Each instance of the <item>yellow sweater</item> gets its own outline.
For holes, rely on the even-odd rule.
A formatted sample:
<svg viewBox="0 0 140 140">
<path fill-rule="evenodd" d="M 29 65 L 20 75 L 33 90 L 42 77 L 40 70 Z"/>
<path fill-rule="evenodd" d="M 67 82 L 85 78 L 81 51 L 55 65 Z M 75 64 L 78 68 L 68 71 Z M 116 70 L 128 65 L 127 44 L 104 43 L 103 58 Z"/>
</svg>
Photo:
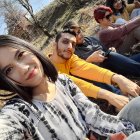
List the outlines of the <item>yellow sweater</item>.
<svg viewBox="0 0 140 140">
<path fill-rule="evenodd" d="M 64 63 L 58 64 L 57 62 L 57 64 L 53 62 L 53 63 L 56 67 L 59 73 L 64 73 L 68 75 L 77 85 L 82 91 L 86 96 L 91 97 L 97 98 L 97 94 L 100 89 L 99 87 L 95 86 L 94 85 L 90 83 L 80 79 L 73 76 L 70 76 L 70 74 L 83 78 L 100 82 L 104 83 L 111 84 L 111 78 L 114 73 L 106 69 L 100 67 L 96 65 L 89 63 L 84 60 L 81 59 L 77 56 L 73 54 L 71 58 Z"/>
<path fill-rule="evenodd" d="M 126 20 L 126 21 L 130 20 L 130 14 L 135 7 L 135 4 L 127 4 L 125 10 L 124 8 L 124 12 L 122 14 L 115 16 L 117 15 L 114 15 L 111 17 L 112 19 L 113 24 L 118 18 L 122 18 Z"/>
</svg>

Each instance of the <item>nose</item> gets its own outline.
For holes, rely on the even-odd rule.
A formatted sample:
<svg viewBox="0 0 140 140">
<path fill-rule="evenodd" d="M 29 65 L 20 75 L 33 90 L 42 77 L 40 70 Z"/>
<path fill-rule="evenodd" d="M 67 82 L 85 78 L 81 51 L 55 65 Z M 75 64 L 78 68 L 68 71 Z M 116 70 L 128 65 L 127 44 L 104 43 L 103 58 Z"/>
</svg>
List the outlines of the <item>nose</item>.
<svg viewBox="0 0 140 140">
<path fill-rule="evenodd" d="M 20 74 L 24 76 L 29 70 L 29 65 L 22 63 L 18 63 L 17 61 L 16 65 L 17 69 Z"/>
<path fill-rule="evenodd" d="M 69 43 L 67 48 L 71 50 L 73 47 L 72 43 L 71 42 Z"/>
</svg>

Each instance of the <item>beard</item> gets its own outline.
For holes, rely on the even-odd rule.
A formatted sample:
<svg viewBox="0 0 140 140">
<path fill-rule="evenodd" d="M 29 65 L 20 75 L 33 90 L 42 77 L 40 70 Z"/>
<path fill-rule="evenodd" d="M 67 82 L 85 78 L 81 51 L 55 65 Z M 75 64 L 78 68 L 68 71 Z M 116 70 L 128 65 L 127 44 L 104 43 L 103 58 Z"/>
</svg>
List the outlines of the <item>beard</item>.
<svg viewBox="0 0 140 140">
<path fill-rule="evenodd" d="M 60 48 L 59 50 L 58 43 L 56 47 L 57 55 L 63 59 L 68 60 L 70 59 L 73 53 L 71 51 L 71 55 L 69 57 L 63 54 L 67 51 L 63 50 L 63 52 Z"/>
</svg>

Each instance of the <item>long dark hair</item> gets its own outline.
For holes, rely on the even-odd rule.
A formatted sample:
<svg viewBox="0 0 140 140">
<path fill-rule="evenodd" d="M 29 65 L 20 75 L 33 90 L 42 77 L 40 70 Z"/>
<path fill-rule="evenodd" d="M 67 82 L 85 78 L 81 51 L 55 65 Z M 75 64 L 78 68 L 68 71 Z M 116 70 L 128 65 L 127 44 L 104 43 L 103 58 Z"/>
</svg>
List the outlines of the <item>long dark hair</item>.
<svg viewBox="0 0 140 140">
<path fill-rule="evenodd" d="M 113 5 L 116 1 L 117 0 L 106 0 L 106 6 L 110 7 L 112 10 L 114 15 L 118 15 L 116 14 L 119 12 L 122 14 L 126 6 L 126 2 L 123 0 L 121 0 L 122 4 L 122 8 L 120 9 L 119 10 L 119 11 L 116 10 Z"/>
<path fill-rule="evenodd" d="M 47 57 L 43 56 L 41 53 L 36 50 L 34 46 L 26 41 L 23 40 L 13 36 L 7 35 L 0 35 L 0 47 L 13 47 L 24 48 L 24 49 L 29 51 L 33 53 L 40 61 L 43 67 L 44 71 L 44 72 L 49 79 L 50 81 L 55 82 L 57 79 L 58 74 L 56 68 L 54 66 Z M 14 93 L 18 94 L 20 97 L 29 102 L 31 102 L 32 98 L 32 88 L 28 87 L 24 87 L 14 84 L 0 69 L 0 89 L 3 90 L 7 90 Z M 5 57 L 7 57 L 6 55 Z"/>
</svg>

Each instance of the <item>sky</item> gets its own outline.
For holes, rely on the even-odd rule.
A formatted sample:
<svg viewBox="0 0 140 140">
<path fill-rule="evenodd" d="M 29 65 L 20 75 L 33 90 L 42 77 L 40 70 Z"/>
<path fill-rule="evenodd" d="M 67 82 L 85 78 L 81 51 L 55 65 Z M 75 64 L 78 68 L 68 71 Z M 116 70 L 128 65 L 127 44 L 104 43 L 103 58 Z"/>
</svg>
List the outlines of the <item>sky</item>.
<svg viewBox="0 0 140 140">
<path fill-rule="evenodd" d="M 34 13 L 38 12 L 39 10 L 43 9 L 43 7 L 47 5 L 54 0 L 29 0 L 29 1 L 33 8 Z M 6 34 L 7 32 L 5 28 L 6 28 L 6 25 L 5 25 L 2 17 L 0 17 L 0 34 Z"/>
</svg>

